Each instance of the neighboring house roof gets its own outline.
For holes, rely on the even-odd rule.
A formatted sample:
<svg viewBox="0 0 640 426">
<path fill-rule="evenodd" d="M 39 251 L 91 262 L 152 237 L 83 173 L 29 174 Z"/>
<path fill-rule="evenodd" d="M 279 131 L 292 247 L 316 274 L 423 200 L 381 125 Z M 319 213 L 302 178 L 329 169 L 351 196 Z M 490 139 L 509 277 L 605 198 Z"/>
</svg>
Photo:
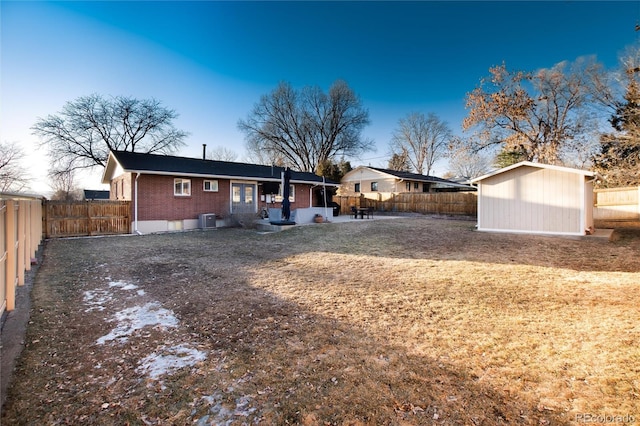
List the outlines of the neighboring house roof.
<svg viewBox="0 0 640 426">
<path fill-rule="evenodd" d="M 110 196 L 110 191 L 106 190 L 86 190 L 85 188 L 84 193 L 84 199 L 87 200 L 109 200 Z"/>
<path fill-rule="evenodd" d="M 517 168 L 526 166 L 531 167 L 561 171 L 583 175 L 587 177 L 592 177 L 597 176 L 595 172 L 584 170 L 566 167 L 539 163 L 535 163 L 528 161 L 523 161 L 501 169 L 495 171 L 485 175 L 476 178 L 471 180 L 470 183 L 475 183 L 493 176 L 504 173 Z"/>
<path fill-rule="evenodd" d="M 388 175 L 393 178 L 404 180 L 442 184 L 448 186 L 463 188 L 476 189 L 467 185 L 455 182 L 445 179 L 432 176 L 413 173 L 409 172 L 365 166 L 360 166 L 353 170 L 353 171 L 364 168 L 376 171 Z"/>
<path fill-rule="evenodd" d="M 228 179 L 238 179 L 279 182 L 281 178 L 281 172 L 285 170 L 283 167 L 220 161 L 163 155 L 139 153 L 124 151 L 111 151 L 102 179 L 102 183 L 108 183 L 119 165 L 125 172 L 161 175 L 168 175 Z M 291 183 L 323 184 L 323 177 L 308 172 L 291 171 Z M 326 179 L 325 184 L 329 186 L 339 186 L 334 182 Z"/>
</svg>

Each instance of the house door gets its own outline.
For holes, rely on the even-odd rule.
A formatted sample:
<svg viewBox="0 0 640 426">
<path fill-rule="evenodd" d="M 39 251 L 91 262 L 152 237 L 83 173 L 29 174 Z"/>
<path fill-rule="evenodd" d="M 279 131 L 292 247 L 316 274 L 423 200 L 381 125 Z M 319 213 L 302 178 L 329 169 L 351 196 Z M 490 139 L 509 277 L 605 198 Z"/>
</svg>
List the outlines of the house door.
<svg viewBox="0 0 640 426">
<path fill-rule="evenodd" d="M 256 200 L 256 186 L 252 184 L 232 183 L 232 213 L 236 214 L 241 213 L 257 213 Z"/>
</svg>

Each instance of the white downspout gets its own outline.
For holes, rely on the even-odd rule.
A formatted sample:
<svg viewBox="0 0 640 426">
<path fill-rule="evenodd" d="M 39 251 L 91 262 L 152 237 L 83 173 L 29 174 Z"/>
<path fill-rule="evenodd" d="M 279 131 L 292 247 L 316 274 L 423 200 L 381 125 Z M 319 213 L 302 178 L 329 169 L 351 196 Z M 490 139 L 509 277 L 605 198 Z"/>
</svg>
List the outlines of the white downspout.
<svg viewBox="0 0 640 426">
<path fill-rule="evenodd" d="M 141 235 L 141 233 L 138 229 L 138 179 L 142 173 L 138 172 L 135 179 L 134 186 L 134 233 Z"/>
<path fill-rule="evenodd" d="M 313 189 L 319 185 L 314 185 L 310 187 L 309 192 L 310 190 L 309 206 L 310 208 L 313 207 Z"/>
<path fill-rule="evenodd" d="M 326 187 L 326 183 L 324 175 L 322 178 L 323 180 L 323 189 L 324 201 L 325 217 L 325 221 L 327 221 L 327 223 L 329 219 L 328 218 L 327 204 Z"/>
</svg>

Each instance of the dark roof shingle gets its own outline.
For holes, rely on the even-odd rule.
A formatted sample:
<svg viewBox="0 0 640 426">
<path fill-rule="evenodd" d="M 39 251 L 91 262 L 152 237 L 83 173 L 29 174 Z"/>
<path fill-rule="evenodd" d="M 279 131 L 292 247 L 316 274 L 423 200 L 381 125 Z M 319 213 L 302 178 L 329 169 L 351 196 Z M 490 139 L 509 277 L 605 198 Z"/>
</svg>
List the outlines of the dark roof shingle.
<svg viewBox="0 0 640 426">
<path fill-rule="evenodd" d="M 413 173 L 409 172 L 386 169 L 367 166 L 374 170 L 392 175 L 401 179 L 416 181 L 439 183 L 456 186 L 462 186 L 466 187 L 467 185 L 462 184 L 445 179 L 432 176 Z"/>
<path fill-rule="evenodd" d="M 139 153 L 124 151 L 112 151 L 113 156 L 126 172 L 145 172 L 153 174 L 197 175 L 202 176 L 240 178 L 247 178 L 266 181 L 273 181 L 280 180 L 283 167 L 221 161 L 163 155 Z M 312 173 L 291 171 L 291 178 L 292 182 L 322 183 L 323 178 Z M 327 180 L 326 184 L 335 185 L 335 182 Z"/>
</svg>

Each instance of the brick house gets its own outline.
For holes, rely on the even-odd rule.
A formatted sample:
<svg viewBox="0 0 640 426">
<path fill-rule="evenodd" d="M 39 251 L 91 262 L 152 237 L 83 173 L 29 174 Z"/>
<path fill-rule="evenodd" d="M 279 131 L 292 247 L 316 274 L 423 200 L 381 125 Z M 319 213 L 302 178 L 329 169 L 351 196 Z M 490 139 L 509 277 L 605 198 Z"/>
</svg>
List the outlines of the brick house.
<svg viewBox="0 0 640 426">
<path fill-rule="evenodd" d="M 110 185 L 110 199 L 131 201 L 132 230 L 141 233 L 193 229 L 202 227 L 203 218 L 215 216 L 215 226 L 230 226 L 241 214 L 256 217 L 262 208 L 281 208 L 281 184 L 282 167 L 198 159 L 194 158 L 116 151 L 111 151 L 102 178 L 102 183 Z M 292 171 L 290 190 L 291 209 L 312 207 L 313 203 L 323 186 L 323 178 L 312 173 Z M 324 182 L 325 186 L 338 186 L 332 182 Z"/>
</svg>

